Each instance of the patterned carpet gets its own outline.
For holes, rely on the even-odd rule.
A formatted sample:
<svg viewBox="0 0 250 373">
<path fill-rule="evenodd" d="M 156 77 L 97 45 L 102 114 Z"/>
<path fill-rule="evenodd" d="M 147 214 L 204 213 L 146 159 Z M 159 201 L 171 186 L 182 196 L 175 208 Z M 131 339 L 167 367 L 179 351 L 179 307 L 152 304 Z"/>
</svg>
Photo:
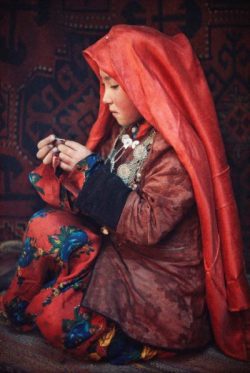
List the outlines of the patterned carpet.
<svg viewBox="0 0 250 373">
<path fill-rule="evenodd" d="M 154 373 L 158 372 L 189 373 L 244 373 L 250 372 L 250 363 L 241 362 L 227 357 L 220 352 L 213 345 L 200 352 L 185 353 L 181 356 L 165 360 L 154 360 L 142 363 L 138 362 L 127 366 L 116 366 L 105 363 L 87 363 L 76 359 L 67 354 L 63 351 L 56 349 L 47 344 L 43 338 L 37 333 L 20 334 L 8 325 L 3 317 L 0 317 L 0 372 L 19 373 L 105 373 L 113 373 L 117 372 L 122 373 L 146 372 Z M 0 291 L 4 291 L 8 284 L 13 274 L 17 257 L 22 245 L 21 241 L 9 241 L 0 243 Z"/>
<path fill-rule="evenodd" d="M 116 366 L 105 363 L 88 363 L 76 360 L 67 355 L 62 351 L 53 348 L 46 343 L 39 334 L 18 334 L 2 323 L 0 325 L 0 372 L 25 373 L 99 373 L 109 373 L 122 372 L 120 373 L 148 372 L 152 373 L 161 372 L 192 373 L 192 372 L 207 373 L 223 373 L 221 372 L 231 373 L 250 372 L 250 363 L 243 363 L 226 357 L 213 347 L 208 348 L 202 352 L 186 354 L 177 358 L 172 358 L 169 360 L 154 360 L 142 363 L 136 363 L 126 366 Z"/>
</svg>

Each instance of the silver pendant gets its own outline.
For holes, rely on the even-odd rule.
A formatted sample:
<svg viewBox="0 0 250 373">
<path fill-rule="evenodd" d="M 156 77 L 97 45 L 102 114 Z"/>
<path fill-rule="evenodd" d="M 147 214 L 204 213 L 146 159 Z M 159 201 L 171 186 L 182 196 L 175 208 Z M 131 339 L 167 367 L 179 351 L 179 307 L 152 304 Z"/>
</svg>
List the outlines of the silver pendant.
<svg viewBox="0 0 250 373">
<path fill-rule="evenodd" d="M 136 147 L 133 152 L 134 158 L 138 160 L 141 160 L 147 157 L 147 150 L 145 146 L 141 144 L 137 146 Z"/>
<path fill-rule="evenodd" d="M 130 168 L 128 164 L 121 164 L 117 169 L 117 174 L 121 179 L 125 180 L 129 179 L 129 177 L 131 172 Z"/>
</svg>

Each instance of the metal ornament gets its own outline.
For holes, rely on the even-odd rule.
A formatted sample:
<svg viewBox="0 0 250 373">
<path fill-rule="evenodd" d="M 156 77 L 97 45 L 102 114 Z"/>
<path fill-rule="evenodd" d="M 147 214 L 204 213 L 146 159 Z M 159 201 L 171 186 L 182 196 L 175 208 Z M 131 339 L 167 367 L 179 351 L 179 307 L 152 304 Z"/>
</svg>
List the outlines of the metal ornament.
<svg viewBox="0 0 250 373">
<path fill-rule="evenodd" d="M 123 145 L 121 148 L 115 149 L 115 145 L 108 158 L 110 161 L 111 167 L 111 171 L 113 171 L 116 163 L 123 155 L 125 150 L 129 148 L 133 149 L 133 158 L 129 161 L 121 164 L 117 167 L 116 174 L 122 179 L 125 184 L 129 186 L 134 190 L 137 188 L 137 184 L 141 179 L 141 173 L 140 171 L 145 160 L 151 147 L 154 137 L 155 131 L 153 128 L 148 135 L 141 143 L 137 140 L 132 140 L 128 134 L 123 134 L 120 138 Z"/>
</svg>

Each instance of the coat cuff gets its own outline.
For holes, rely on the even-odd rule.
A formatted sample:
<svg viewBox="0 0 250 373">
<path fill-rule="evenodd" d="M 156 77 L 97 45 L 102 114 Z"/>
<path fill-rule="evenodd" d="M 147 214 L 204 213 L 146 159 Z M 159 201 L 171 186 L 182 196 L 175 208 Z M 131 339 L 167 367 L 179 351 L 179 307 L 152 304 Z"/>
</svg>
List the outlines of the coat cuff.
<svg viewBox="0 0 250 373">
<path fill-rule="evenodd" d="M 123 182 L 116 174 L 111 173 L 108 165 L 103 164 L 99 164 L 99 167 L 97 168 L 87 177 L 83 187 L 76 200 L 76 205 L 84 215 L 88 215 L 101 225 L 109 226 L 111 229 L 115 229 L 117 225 L 124 206 L 129 194 L 132 190 L 127 186 Z"/>
<path fill-rule="evenodd" d="M 88 178 L 102 163 L 103 165 L 103 161 L 99 154 L 93 153 L 92 153 L 85 158 L 77 163 L 75 167 L 76 170 L 84 173 L 85 174 L 85 178 Z"/>
</svg>

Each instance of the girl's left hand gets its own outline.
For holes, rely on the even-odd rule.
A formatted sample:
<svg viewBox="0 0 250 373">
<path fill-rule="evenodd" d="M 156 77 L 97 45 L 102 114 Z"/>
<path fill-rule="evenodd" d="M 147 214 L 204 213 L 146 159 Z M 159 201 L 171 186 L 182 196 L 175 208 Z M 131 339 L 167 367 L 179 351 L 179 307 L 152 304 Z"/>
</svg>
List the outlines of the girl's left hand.
<svg viewBox="0 0 250 373">
<path fill-rule="evenodd" d="M 66 140 L 64 144 L 61 144 L 57 146 L 57 147 L 59 151 L 60 152 L 58 156 L 60 161 L 60 165 L 59 166 L 65 171 L 70 172 L 78 162 L 85 158 L 92 153 L 87 147 L 78 143 L 74 141 Z"/>
</svg>

